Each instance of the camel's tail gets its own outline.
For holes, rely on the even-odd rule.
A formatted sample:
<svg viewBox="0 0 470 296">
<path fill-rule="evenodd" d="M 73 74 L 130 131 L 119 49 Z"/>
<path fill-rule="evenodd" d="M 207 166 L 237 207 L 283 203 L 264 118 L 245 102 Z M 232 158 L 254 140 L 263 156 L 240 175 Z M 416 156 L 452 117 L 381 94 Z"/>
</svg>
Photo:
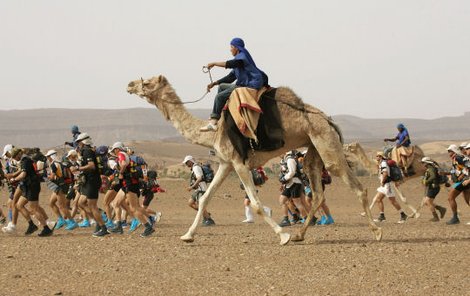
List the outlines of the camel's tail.
<svg viewBox="0 0 470 296">
<path fill-rule="evenodd" d="M 328 117 L 328 121 L 329 125 L 333 127 L 338 134 L 340 139 L 341 144 L 344 144 L 344 140 L 341 129 L 340 128 L 333 120 L 331 117 Z"/>
</svg>

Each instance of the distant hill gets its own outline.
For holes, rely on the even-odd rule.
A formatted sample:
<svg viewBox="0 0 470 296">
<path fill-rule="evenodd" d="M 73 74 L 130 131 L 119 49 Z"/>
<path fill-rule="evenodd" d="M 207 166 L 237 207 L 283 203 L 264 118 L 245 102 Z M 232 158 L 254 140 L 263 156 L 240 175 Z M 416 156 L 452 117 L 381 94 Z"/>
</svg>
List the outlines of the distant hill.
<svg viewBox="0 0 470 296">
<path fill-rule="evenodd" d="M 162 140 L 170 142 L 184 142 L 172 125 L 164 119 L 159 111 L 154 108 L 136 108 L 134 109 L 106 110 L 89 109 L 45 109 L 23 110 L 0 111 L 0 143 L 1 147 L 8 143 L 12 143 L 18 146 L 37 146 L 43 148 L 63 145 L 64 141 L 70 140 L 70 126 L 74 124 L 78 125 L 81 131 L 86 131 L 92 136 L 96 144 L 111 144 L 118 140 L 127 142 L 132 141 L 151 141 Z M 340 126 L 347 142 L 353 141 L 380 144 L 384 137 L 393 137 L 396 133 L 396 123 L 403 122 L 409 129 L 413 140 L 418 143 L 430 141 L 447 140 L 453 141 L 470 140 L 470 113 L 468 112 L 461 116 L 455 117 L 444 117 L 432 120 L 414 119 L 366 119 L 348 115 L 338 115 L 332 117 Z M 195 116 L 203 119 L 208 117 L 210 110 L 189 110 Z"/>
</svg>

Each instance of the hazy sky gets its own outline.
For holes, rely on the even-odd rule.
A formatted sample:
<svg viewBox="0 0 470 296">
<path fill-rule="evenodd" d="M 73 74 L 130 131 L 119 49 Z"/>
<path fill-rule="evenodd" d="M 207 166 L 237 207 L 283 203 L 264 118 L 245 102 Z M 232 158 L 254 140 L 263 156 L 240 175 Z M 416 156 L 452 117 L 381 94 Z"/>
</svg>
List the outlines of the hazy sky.
<svg viewBox="0 0 470 296">
<path fill-rule="evenodd" d="M 35 1 L 0 1 L 0 109 L 22 109 L 55 107 L 76 108 L 125 108 L 150 106 L 137 97 L 126 94 L 126 85 L 130 80 L 162 74 L 167 77 L 183 100 L 192 100 L 202 96 L 209 81 L 207 74 L 201 73 L 201 67 L 209 62 L 230 60 L 229 41 L 236 36 L 243 38 L 257 65 L 268 74 L 273 86 L 290 86 L 300 97 L 331 115 L 348 114 L 369 118 L 405 117 L 428 118 L 460 115 L 470 110 L 470 0 L 434 1 L 430 0 L 358 1 L 257 1 L 249 0 L 227 1 L 223 0 L 205 1 L 86 1 Z M 189 108 L 211 108 L 215 89 L 208 98 Z M 219 67 L 213 71 L 213 76 L 218 79 L 229 72 Z"/>
</svg>

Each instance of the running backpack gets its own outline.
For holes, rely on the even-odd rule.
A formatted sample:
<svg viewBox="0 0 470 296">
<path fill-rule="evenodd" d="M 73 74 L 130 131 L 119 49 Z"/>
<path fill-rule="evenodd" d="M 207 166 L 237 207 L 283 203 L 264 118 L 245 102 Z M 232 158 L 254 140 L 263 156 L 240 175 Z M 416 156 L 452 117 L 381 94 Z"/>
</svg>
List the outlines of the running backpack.
<svg viewBox="0 0 470 296">
<path fill-rule="evenodd" d="M 214 178 L 214 171 L 211 166 L 210 163 L 204 163 L 206 164 L 202 164 L 201 166 L 203 173 L 203 178 L 206 183 L 211 183 Z"/>
<path fill-rule="evenodd" d="M 145 160 L 140 156 L 134 155 L 130 155 L 129 158 L 131 162 L 130 164 L 131 168 L 131 173 L 134 177 L 138 178 L 142 178 L 146 177 L 147 173 L 147 164 Z"/>
<path fill-rule="evenodd" d="M 266 176 L 257 169 L 252 169 L 251 172 L 254 183 L 257 186 L 263 185 L 266 182 L 267 178 Z"/>
<path fill-rule="evenodd" d="M 389 166 L 390 171 L 390 175 L 389 177 L 391 181 L 399 181 L 403 179 L 403 176 L 401 170 L 398 166 L 397 163 L 393 160 L 390 159 L 386 161 L 388 166 Z"/>
</svg>

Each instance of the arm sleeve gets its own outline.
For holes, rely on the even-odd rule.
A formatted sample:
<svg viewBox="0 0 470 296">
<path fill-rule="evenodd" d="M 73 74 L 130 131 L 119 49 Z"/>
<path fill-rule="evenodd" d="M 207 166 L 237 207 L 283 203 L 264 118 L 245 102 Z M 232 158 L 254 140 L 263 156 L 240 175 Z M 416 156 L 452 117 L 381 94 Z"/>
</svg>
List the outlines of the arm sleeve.
<svg viewBox="0 0 470 296">
<path fill-rule="evenodd" d="M 225 68 L 229 68 L 231 69 L 236 68 L 240 68 L 244 66 L 244 64 L 243 60 L 239 59 L 235 59 L 227 61 L 226 60 L 226 64 Z"/>
<path fill-rule="evenodd" d="M 297 167 L 296 161 L 294 159 L 290 158 L 287 161 L 288 172 L 284 177 L 287 181 L 293 178 L 295 175 Z"/>
<path fill-rule="evenodd" d="M 228 74 L 228 75 L 216 81 L 218 83 L 216 84 L 227 83 L 231 83 L 235 81 L 236 79 L 236 77 L 233 70 Z"/>
<path fill-rule="evenodd" d="M 202 168 L 198 165 L 194 165 L 193 168 L 193 172 L 195 176 L 196 179 L 203 178 L 203 173 Z"/>
</svg>

